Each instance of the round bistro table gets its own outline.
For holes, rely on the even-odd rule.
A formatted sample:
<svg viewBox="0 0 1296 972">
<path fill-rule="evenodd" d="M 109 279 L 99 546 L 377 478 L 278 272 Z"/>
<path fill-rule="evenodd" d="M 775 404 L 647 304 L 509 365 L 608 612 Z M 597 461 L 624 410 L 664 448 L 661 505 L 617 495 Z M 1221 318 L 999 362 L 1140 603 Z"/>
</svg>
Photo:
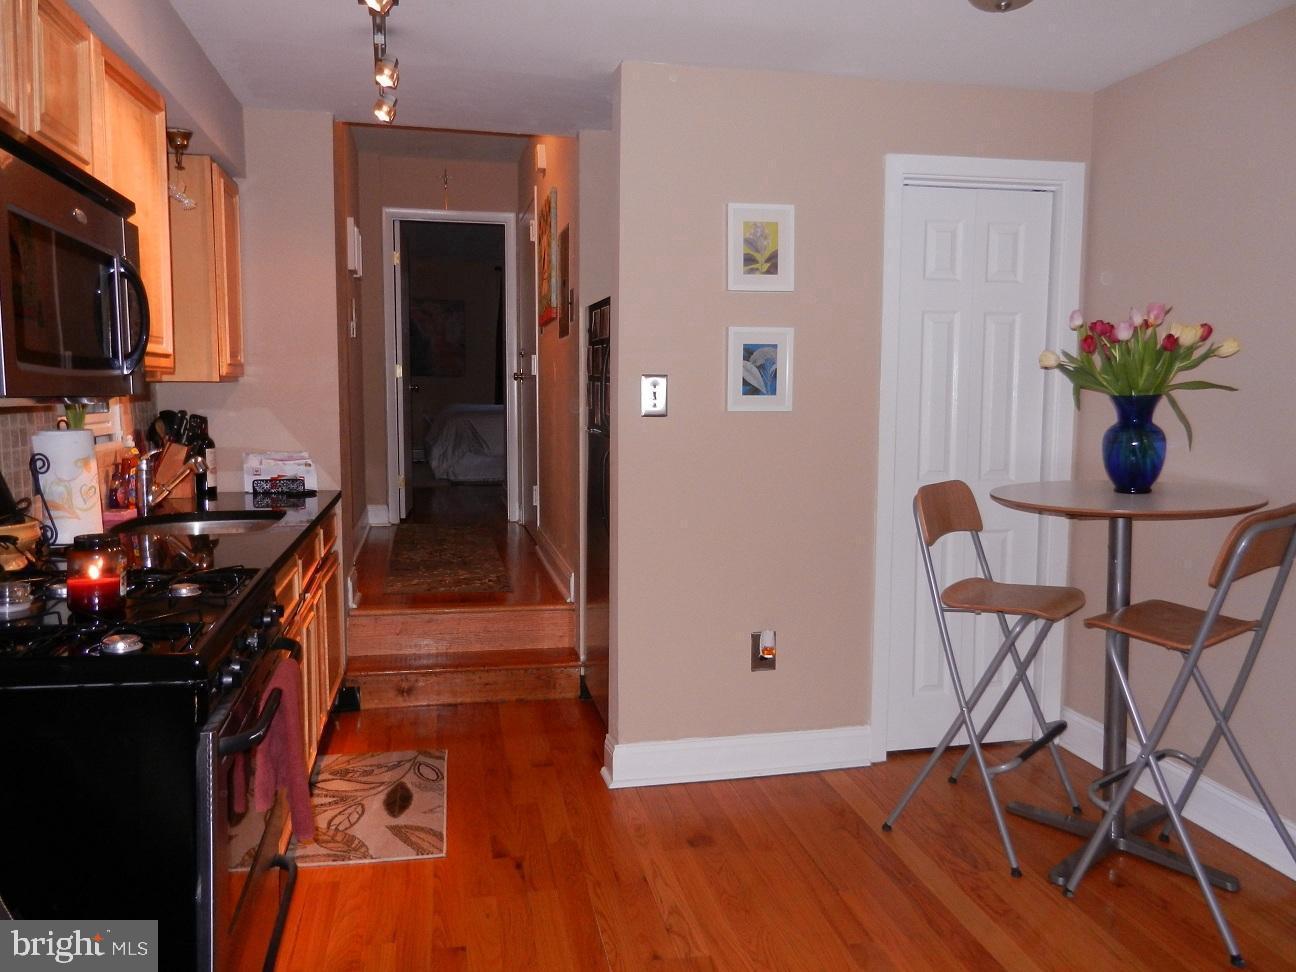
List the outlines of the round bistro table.
<svg viewBox="0 0 1296 972">
<path fill-rule="evenodd" d="M 1266 506 L 1268 498 L 1252 490 L 1227 484 L 1199 482 L 1159 482 L 1151 493 L 1139 495 L 1117 493 L 1107 481 L 1057 481 L 1010 484 L 993 489 L 990 495 L 997 503 L 1014 510 L 1081 520 L 1107 520 L 1108 528 L 1107 612 L 1117 611 L 1131 603 L 1132 527 L 1135 520 L 1192 520 L 1238 516 Z M 1100 857 L 1117 852 L 1128 853 L 1186 874 L 1192 873 L 1186 859 L 1135 834 L 1165 816 L 1164 807 L 1157 805 L 1128 817 L 1122 811 L 1113 821 Z M 1107 665 L 1105 675 L 1103 777 L 1127 763 L 1127 707 L 1114 671 Z M 1091 836 L 1097 825 L 1095 821 L 1019 803 L 1010 803 L 1009 812 L 1085 837 Z M 1129 638 L 1123 634 L 1107 632 L 1107 645 L 1128 672 Z M 1065 884 L 1083 848 L 1053 867 L 1048 876 L 1053 883 Z M 1237 890 L 1240 884 L 1234 876 L 1206 867 L 1211 882 L 1227 890 Z"/>
</svg>

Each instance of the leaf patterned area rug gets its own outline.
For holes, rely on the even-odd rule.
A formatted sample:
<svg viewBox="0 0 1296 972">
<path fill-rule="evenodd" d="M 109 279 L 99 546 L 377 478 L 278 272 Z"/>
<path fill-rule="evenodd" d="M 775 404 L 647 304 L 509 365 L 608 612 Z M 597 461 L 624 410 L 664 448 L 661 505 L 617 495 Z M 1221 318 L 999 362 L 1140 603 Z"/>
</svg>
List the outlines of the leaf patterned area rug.
<svg viewBox="0 0 1296 972">
<path fill-rule="evenodd" d="M 494 539 L 487 528 L 473 524 L 403 524 L 397 527 L 393 542 L 383 592 L 389 594 L 449 593 L 502 593 L 512 591 L 509 575 Z"/>
<path fill-rule="evenodd" d="M 417 858 L 440 858 L 445 856 L 445 803 L 446 751 L 403 751 L 325 756 L 311 794 L 316 826 L 315 839 L 297 845 L 295 856 L 300 866 L 366 863 Z"/>
</svg>

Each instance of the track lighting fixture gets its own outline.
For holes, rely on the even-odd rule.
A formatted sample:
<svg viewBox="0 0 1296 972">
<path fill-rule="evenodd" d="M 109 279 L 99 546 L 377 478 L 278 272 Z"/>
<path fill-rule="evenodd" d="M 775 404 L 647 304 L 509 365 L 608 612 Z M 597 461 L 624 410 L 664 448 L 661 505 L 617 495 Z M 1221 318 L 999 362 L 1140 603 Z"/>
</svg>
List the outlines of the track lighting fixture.
<svg viewBox="0 0 1296 972">
<path fill-rule="evenodd" d="M 397 96 L 388 88 L 380 92 L 379 96 L 373 106 L 373 111 L 378 120 L 389 124 L 393 122 L 396 114 Z"/>
<path fill-rule="evenodd" d="M 399 62 L 397 58 L 384 56 L 375 61 L 375 81 L 381 89 L 395 89 L 399 82 Z"/>
<path fill-rule="evenodd" d="M 1032 0 L 968 0 L 971 4 L 979 10 L 987 12 L 1009 12 L 1025 6 Z"/>
</svg>

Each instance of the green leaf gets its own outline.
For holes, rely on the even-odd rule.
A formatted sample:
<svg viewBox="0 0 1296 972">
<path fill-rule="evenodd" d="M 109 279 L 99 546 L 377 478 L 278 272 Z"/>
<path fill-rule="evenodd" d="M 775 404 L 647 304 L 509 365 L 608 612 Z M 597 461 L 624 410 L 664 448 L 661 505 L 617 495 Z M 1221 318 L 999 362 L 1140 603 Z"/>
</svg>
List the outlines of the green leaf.
<svg viewBox="0 0 1296 972">
<path fill-rule="evenodd" d="M 1198 390 L 1213 389 L 1234 391 L 1239 390 L 1235 387 L 1202 380 L 1193 380 L 1189 381 L 1176 383 L 1168 387 L 1166 391 L 1189 390 Z"/>
<path fill-rule="evenodd" d="M 1166 393 L 1165 397 L 1186 432 L 1188 445 L 1190 451 L 1193 444 L 1193 434 L 1191 426 L 1185 414 L 1175 398 L 1173 394 Z"/>
</svg>

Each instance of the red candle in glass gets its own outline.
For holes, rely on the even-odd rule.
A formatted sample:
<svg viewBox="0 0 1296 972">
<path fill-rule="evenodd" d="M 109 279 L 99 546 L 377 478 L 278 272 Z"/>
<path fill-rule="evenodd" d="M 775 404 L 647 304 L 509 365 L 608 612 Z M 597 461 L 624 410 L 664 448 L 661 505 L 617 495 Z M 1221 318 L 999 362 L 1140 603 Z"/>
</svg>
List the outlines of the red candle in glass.
<svg viewBox="0 0 1296 972">
<path fill-rule="evenodd" d="M 124 577 L 125 557 L 119 538 L 109 535 L 94 534 L 77 536 L 68 555 L 67 604 L 76 613 L 97 614 L 120 612 L 124 604 Z"/>
</svg>

